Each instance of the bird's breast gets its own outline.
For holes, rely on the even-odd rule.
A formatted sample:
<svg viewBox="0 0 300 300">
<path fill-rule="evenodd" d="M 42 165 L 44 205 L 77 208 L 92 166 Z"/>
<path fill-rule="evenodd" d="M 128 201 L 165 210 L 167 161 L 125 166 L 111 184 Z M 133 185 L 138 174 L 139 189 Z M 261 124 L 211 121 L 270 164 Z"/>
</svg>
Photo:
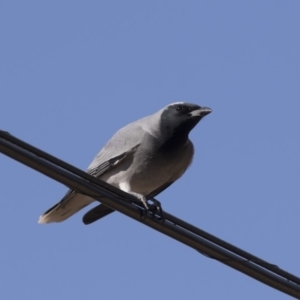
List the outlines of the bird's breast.
<svg viewBox="0 0 300 300">
<path fill-rule="evenodd" d="M 129 180 L 131 188 L 134 192 L 144 194 L 144 195 L 149 194 L 166 183 L 174 182 L 181 177 L 192 161 L 194 151 L 192 143 L 190 142 L 180 148 L 176 148 L 161 152 L 159 151 L 147 152 L 147 150 L 141 151 L 136 153 L 132 164 L 127 175 L 131 178 Z"/>
</svg>

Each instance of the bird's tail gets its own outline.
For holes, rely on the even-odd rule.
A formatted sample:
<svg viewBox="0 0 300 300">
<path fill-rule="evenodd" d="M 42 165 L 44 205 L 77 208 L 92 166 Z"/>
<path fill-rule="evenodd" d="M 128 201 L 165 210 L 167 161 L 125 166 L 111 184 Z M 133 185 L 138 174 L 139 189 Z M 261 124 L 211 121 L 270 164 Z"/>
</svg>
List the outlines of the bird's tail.
<svg viewBox="0 0 300 300">
<path fill-rule="evenodd" d="M 64 197 L 61 201 L 49 209 L 43 214 L 39 217 L 38 223 L 43 224 L 55 222 L 62 222 L 95 200 L 91 198 L 82 194 L 80 194 L 70 190 Z"/>
</svg>

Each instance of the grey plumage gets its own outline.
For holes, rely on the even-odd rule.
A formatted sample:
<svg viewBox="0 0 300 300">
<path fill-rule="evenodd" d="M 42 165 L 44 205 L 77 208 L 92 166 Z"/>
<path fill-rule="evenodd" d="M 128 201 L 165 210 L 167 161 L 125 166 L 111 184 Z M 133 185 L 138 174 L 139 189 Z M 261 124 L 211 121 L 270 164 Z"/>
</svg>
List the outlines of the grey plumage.
<svg viewBox="0 0 300 300">
<path fill-rule="evenodd" d="M 192 161 L 194 150 L 193 143 L 188 139 L 188 134 L 203 117 L 212 111 L 211 109 L 188 103 L 179 102 L 170 104 L 154 114 L 129 124 L 118 131 L 115 134 L 100 151 L 88 167 L 87 172 L 126 192 L 130 193 L 138 197 L 147 206 L 146 199 L 155 196 L 181 177 Z M 84 207 L 94 201 L 94 199 L 76 192 L 69 190 L 60 202 L 41 215 L 39 219 L 39 223 L 61 222 L 68 218 Z M 89 223 L 113 211 L 101 204 L 95 208 L 84 216 L 84 223 Z"/>
</svg>

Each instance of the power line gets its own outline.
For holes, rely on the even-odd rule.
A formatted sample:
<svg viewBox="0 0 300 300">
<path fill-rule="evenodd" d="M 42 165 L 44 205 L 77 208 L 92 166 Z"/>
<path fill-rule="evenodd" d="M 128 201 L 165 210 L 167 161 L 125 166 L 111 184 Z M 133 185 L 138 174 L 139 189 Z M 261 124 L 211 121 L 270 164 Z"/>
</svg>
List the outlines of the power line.
<svg viewBox="0 0 300 300">
<path fill-rule="evenodd" d="M 109 207 L 122 213 L 136 220 L 193 248 L 202 254 L 208 257 L 219 261 L 255 279 L 295 298 L 300 298 L 300 278 L 283 270 L 278 267 L 263 260 L 216 237 L 166 212 L 161 212 L 155 209 L 155 205 L 147 212 L 143 205 L 135 197 L 120 190 L 90 175 L 83 171 L 52 156 L 13 136 L 6 132 L 0 130 L 0 152 L 32 168 L 78 192 L 85 194 L 95 199 Z"/>
</svg>

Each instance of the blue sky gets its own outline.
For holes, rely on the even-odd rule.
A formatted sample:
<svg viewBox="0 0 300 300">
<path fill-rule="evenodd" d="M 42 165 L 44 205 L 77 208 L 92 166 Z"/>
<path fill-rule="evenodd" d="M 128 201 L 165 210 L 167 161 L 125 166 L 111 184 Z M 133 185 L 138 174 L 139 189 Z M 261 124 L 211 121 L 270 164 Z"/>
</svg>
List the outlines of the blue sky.
<svg viewBox="0 0 300 300">
<path fill-rule="evenodd" d="M 151 1 L 1 1 L 0 8 L 0 102 L 0 128 L 84 170 L 98 151 L 117 129 L 172 102 L 187 101 L 211 107 L 213 111 L 190 133 L 196 149 L 193 164 L 181 179 L 157 197 L 165 210 L 215 235 L 296 275 L 300 275 L 299 253 L 300 249 L 299 233 L 300 119 L 300 60 L 299 19 L 300 1 L 282 1 Z M 152 299 L 156 297 L 170 299 L 287 299 L 285 295 L 248 277 L 118 213 L 86 227 L 81 223 L 82 211 L 61 224 L 37 225 L 38 216 L 59 200 L 68 188 L 0 154 L 0 180 L 1 190 L 0 213 L 0 299 L 11 299 Z"/>
</svg>

